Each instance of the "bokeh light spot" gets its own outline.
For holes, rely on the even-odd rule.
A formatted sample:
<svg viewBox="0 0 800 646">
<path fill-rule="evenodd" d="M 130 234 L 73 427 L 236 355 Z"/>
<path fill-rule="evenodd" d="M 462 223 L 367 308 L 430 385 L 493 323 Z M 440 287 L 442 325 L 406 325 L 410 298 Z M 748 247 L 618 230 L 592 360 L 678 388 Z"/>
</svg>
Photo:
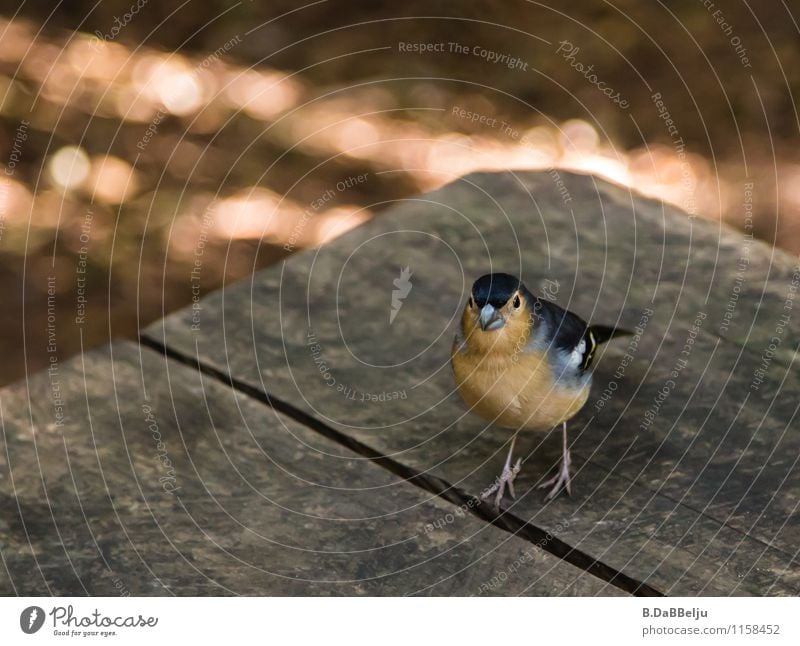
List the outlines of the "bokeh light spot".
<svg viewBox="0 0 800 646">
<path fill-rule="evenodd" d="M 89 157 L 82 148 L 75 146 L 67 146 L 60 149 L 51 159 L 48 167 L 50 175 L 57 184 L 66 189 L 72 189 L 80 186 L 89 175 L 90 165 Z"/>
</svg>

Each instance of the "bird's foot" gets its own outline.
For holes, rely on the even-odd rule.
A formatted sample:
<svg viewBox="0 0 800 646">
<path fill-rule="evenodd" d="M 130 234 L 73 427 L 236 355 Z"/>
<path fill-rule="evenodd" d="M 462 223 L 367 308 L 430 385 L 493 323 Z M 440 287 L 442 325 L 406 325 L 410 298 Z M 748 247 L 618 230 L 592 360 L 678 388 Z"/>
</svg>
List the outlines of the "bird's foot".
<svg viewBox="0 0 800 646">
<path fill-rule="evenodd" d="M 542 489 L 552 487 L 552 488 L 545 498 L 546 501 L 552 500 L 561 491 L 562 487 L 566 489 L 568 495 L 571 495 L 570 467 L 571 463 L 571 459 L 568 452 L 563 458 L 557 474 L 552 478 L 538 485 L 538 488 Z"/>
<path fill-rule="evenodd" d="M 487 488 L 480 496 L 481 500 L 486 500 L 495 494 L 494 505 L 495 511 L 499 511 L 501 501 L 507 487 L 510 496 L 514 499 L 516 498 L 513 483 L 517 475 L 521 469 L 521 459 L 518 459 L 513 467 L 508 464 L 505 465 L 501 474 L 490 487 Z"/>
</svg>

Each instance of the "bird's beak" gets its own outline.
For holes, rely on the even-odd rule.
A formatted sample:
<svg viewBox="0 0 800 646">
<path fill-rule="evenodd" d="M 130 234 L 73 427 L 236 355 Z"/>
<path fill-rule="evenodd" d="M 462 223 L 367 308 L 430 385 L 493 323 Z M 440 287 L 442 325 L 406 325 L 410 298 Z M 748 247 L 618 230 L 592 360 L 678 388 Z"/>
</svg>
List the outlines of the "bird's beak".
<svg viewBox="0 0 800 646">
<path fill-rule="evenodd" d="M 479 317 L 480 326 L 483 331 L 489 331 L 501 328 L 506 323 L 501 313 L 489 304 L 487 304 L 481 309 Z"/>
</svg>

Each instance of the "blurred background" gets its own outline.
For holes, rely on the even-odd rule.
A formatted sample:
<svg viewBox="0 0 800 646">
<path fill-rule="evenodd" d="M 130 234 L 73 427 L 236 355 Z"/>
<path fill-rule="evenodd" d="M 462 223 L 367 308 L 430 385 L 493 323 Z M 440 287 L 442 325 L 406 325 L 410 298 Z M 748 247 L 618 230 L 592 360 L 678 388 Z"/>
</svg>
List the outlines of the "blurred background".
<svg viewBox="0 0 800 646">
<path fill-rule="evenodd" d="M 793 253 L 800 252 L 800 167 L 796 97 L 800 67 L 799 12 L 784 4 L 700 0 L 653 4 L 625 0 L 585 3 L 509 1 L 310 2 L 104 0 L 95 3 L 8 0 L 0 16 L 0 262 L 3 288 L 1 384 L 116 337 L 135 337 L 140 326 L 300 249 L 316 246 L 380 213 L 390 202 L 441 186 L 470 171 L 492 169 L 564 169 L 593 174 L 678 206 L 695 216 L 721 221 Z"/>
</svg>

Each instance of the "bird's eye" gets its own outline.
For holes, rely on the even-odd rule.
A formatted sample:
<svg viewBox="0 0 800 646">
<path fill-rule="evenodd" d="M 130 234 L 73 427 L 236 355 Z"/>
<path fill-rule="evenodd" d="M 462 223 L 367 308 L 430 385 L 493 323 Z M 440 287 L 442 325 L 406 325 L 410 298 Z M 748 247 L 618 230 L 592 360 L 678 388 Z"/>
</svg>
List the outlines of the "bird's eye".
<svg viewBox="0 0 800 646">
<path fill-rule="evenodd" d="M 521 305 L 521 301 L 519 295 L 515 295 L 513 302 L 513 305 L 514 309 L 519 309 Z"/>
<path fill-rule="evenodd" d="M 468 304 L 470 308 L 470 309 L 474 308 L 474 301 L 472 297 L 470 297 L 469 300 Z"/>
</svg>

